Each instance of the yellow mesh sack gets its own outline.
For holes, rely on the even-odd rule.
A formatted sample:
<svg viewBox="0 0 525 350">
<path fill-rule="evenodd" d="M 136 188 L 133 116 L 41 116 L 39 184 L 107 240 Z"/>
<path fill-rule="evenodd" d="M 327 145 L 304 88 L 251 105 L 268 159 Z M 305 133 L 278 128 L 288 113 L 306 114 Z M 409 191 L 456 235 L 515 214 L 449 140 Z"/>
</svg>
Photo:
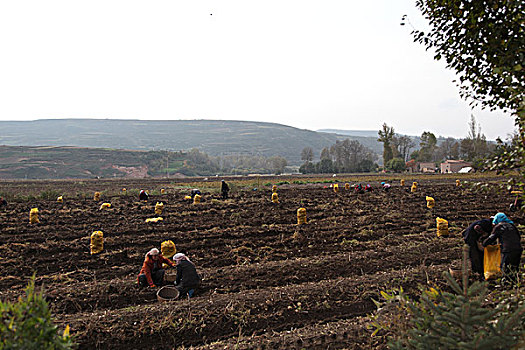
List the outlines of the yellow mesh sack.
<svg viewBox="0 0 525 350">
<path fill-rule="evenodd" d="M 187 195 L 183 198 L 186 200 L 191 200 L 191 196 Z"/>
<path fill-rule="evenodd" d="M 161 194 L 165 194 L 165 189 L 161 189 L 160 192 Z"/>
<path fill-rule="evenodd" d="M 484 248 L 484 274 L 485 280 L 489 280 L 498 278 L 501 274 L 500 261 L 501 263 L 501 250 L 500 245 L 490 245 Z"/>
<path fill-rule="evenodd" d="M 403 179 L 400 180 L 400 185 L 403 186 L 405 185 L 405 180 Z"/>
<path fill-rule="evenodd" d="M 435 201 L 434 198 L 427 196 L 426 195 L 427 207 L 428 208 L 432 209 L 435 205 Z"/>
<path fill-rule="evenodd" d="M 155 206 L 155 214 L 157 215 L 161 215 L 163 211 L 164 207 L 164 204 L 161 202 L 157 202 Z"/>
<path fill-rule="evenodd" d="M 274 185 L 272 187 L 272 192 L 276 192 L 277 191 L 277 187 L 278 186 Z"/>
<path fill-rule="evenodd" d="M 30 210 L 29 219 L 30 223 L 33 224 L 39 223 L 38 212 L 38 208 L 33 208 Z"/>
<path fill-rule="evenodd" d="M 411 187 L 411 193 L 412 193 L 416 192 L 417 188 L 417 182 L 413 182 L 413 183 Z"/>
<path fill-rule="evenodd" d="M 448 225 L 448 221 L 444 219 L 438 217 L 436 218 L 437 228 L 437 236 L 439 237 L 444 236 L 448 236 L 449 234 Z"/>
<path fill-rule="evenodd" d="M 345 183 L 345 187 L 344 185 L 345 190 L 349 190 L 350 188 L 350 184 L 349 183 Z"/>
<path fill-rule="evenodd" d="M 278 195 L 275 191 L 274 193 L 272 193 L 271 199 L 273 203 L 277 203 L 275 204 L 279 203 L 279 200 Z"/>
<path fill-rule="evenodd" d="M 94 231 L 91 235 L 90 248 L 91 254 L 97 254 L 103 251 L 103 232 L 101 231 Z"/>
<path fill-rule="evenodd" d="M 59 196 L 58 198 L 57 196 L 57 202 L 59 203 L 63 203 L 63 196 Z"/>
<path fill-rule="evenodd" d="M 193 202 L 194 204 L 198 204 L 201 203 L 201 195 L 196 194 L 194 197 L 194 201 Z"/>
<path fill-rule="evenodd" d="M 335 193 L 338 193 L 339 189 L 339 188 L 338 184 L 334 184 L 333 189 Z"/>
<path fill-rule="evenodd" d="M 459 187 L 460 185 L 460 181 L 458 178 L 456 181 L 456 186 Z"/>
<path fill-rule="evenodd" d="M 163 221 L 163 218 L 161 217 L 157 217 L 155 218 L 148 218 L 144 221 L 147 223 L 156 223 L 160 221 Z"/>
<path fill-rule="evenodd" d="M 169 240 L 166 240 L 161 243 L 161 252 L 163 256 L 169 259 L 170 259 L 176 254 L 177 250 L 176 251 L 176 246 L 173 241 Z"/>
<path fill-rule="evenodd" d="M 99 209 L 100 210 L 102 210 L 107 209 L 111 207 L 111 204 L 109 203 L 102 203 Z"/>
<path fill-rule="evenodd" d="M 126 191 L 126 188 L 122 188 L 122 192 L 126 193 L 127 189 Z"/>
<path fill-rule="evenodd" d="M 306 216 L 306 209 L 304 208 L 299 208 L 297 211 L 297 223 L 298 225 L 305 224 L 307 223 Z"/>
<path fill-rule="evenodd" d="M 100 199 L 100 194 L 101 196 L 100 192 L 95 192 L 94 195 L 93 199 L 95 200 L 93 201 L 99 201 Z"/>
</svg>

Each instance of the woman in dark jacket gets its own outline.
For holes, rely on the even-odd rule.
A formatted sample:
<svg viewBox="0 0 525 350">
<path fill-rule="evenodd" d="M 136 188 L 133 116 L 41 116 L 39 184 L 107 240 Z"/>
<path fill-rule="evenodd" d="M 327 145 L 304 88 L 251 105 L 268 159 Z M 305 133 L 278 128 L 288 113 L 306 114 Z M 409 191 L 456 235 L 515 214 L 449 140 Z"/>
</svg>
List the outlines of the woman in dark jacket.
<svg viewBox="0 0 525 350">
<path fill-rule="evenodd" d="M 195 290 L 199 286 L 201 282 L 201 278 L 198 274 L 194 265 L 187 257 L 184 253 L 177 253 L 172 257 L 176 264 L 177 273 L 176 277 L 175 286 L 179 291 L 181 298 L 186 296 L 188 293 L 191 298 Z"/>
<path fill-rule="evenodd" d="M 489 235 L 492 230 L 492 221 L 489 219 L 482 219 L 474 222 L 463 232 L 463 237 L 464 241 L 469 247 L 469 257 L 471 261 L 472 272 L 477 273 L 481 279 L 484 279 L 484 253 L 482 249 L 478 245 L 481 241 Z"/>
<path fill-rule="evenodd" d="M 229 187 L 227 183 L 223 180 L 221 182 L 221 189 L 222 199 L 227 199 L 228 197 Z"/>
<path fill-rule="evenodd" d="M 511 283 L 517 283 L 516 279 L 523 249 L 521 245 L 521 237 L 519 231 L 511 220 L 503 213 L 499 213 L 494 216 L 493 223 L 494 227 L 490 236 L 482 242 L 484 247 L 493 244 L 498 240 L 501 245 L 501 268 L 505 278 L 510 280 Z"/>
</svg>

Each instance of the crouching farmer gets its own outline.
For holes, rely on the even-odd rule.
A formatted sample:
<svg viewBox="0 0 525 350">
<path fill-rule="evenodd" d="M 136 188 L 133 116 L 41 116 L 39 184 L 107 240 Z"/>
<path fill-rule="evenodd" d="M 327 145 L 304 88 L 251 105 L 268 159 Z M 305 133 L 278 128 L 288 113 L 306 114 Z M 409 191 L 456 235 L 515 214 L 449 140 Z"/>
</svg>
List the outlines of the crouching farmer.
<svg viewBox="0 0 525 350">
<path fill-rule="evenodd" d="M 192 296 L 196 289 L 200 286 L 201 278 L 198 274 L 196 270 L 195 266 L 187 257 L 187 256 L 181 253 L 176 253 L 173 258 L 176 264 L 177 273 L 176 276 L 175 286 L 178 290 L 181 298 L 185 297 L 187 295 Z"/>
<path fill-rule="evenodd" d="M 164 277 L 165 271 L 162 267 L 163 262 L 164 263 L 170 266 L 176 266 L 171 261 L 167 259 L 162 256 L 157 248 L 153 248 L 145 255 L 145 259 L 142 268 L 139 273 L 138 280 L 139 286 L 144 287 L 148 286 L 154 288 L 158 286 L 162 286 L 164 281 Z"/>
</svg>

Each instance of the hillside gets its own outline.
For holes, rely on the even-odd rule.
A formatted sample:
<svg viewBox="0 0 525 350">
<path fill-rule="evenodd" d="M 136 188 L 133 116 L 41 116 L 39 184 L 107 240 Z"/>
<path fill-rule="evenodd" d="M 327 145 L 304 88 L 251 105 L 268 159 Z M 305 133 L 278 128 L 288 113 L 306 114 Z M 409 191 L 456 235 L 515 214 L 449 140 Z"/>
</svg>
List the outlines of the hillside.
<svg viewBox="0 0 525 350">
<path fill-rule="evenodd" d="M 48 146 L 42 147 L 0 146 L 0 179 L 43 179 L 127 177 L 138 178 L 149 176 L 158 176 L 166 174 L 166 159 L 167 152 L 153 151 L 130 151 L 106 149 L 66 147 L 52 147 Z M 169 165 L 172 171 L 183 170 L 185 156 L 178 152 L 169 152 Z"/>
<path fill-rule="evenodd" d="M 213 156 L 234 154 L 239 155 L 284 156 L 290 164 L 301 164 L 300 154 L 303 147 L 310 147 L 314 150 L 316 159 L 323 148 L 331 146 L 338 139 L 350 138 L 359 141 L 377 153 L 381 153 L 381 146 L 374 138 L 366 137 L 346 136 L 300 129 L 274 123 L 239 121 L 193 120 L 179 120 L 169 121 L 74 119 L 52 119 L 48 120 L 24 121 L 0 121 L 0 145 L 21 146 L 66 146 L 108 148 L 136 150 L 167 150 L 176 151 L 197 148 L 201 151 Z"/>
</svg>

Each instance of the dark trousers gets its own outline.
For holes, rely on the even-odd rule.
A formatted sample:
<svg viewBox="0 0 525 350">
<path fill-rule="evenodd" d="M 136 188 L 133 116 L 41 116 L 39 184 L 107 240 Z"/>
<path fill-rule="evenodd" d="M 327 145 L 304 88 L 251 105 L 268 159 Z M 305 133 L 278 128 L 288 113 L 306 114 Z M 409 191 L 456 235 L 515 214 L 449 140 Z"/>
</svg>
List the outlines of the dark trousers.
<svg viewBox="0 0 525 350">
<path fill-rule="evenodd" d="M 506 280 L 513 284 L 517 283 L 517 277 L 519 270 L 519 265 L 521 261 L 522 250 L 515 251 L 503 253 L 502 252 L 501 267 L 505 281 Z"/>
<path fill-rule="evenodd" d="M 469 253 L 469 255 L 471 262 L 472 273 L 477 273 L 481 275 L 484 275 L 484 252 L 479 250 L 477 246 L 470 246 Z"/>
<path fill-rule="evenodd" d="M 222 199 L 227 199 L 228 197 L 228 191 L 222 191 Z"/>
<path fill-rule="evenodd" d="M 175 286 L 178 289 L 179 293 L 179 298 L 183 298 L 187 295 L 189 291 L 193 289 L 195 291 L 199 286 L 199 284 L 195 285 L 188 285 L 180 284 Z"/>
<path fill-rule="evenodd" d="M 151 273 L 152 278 L 153 282 L 156 286 L 161 286 L 163 285 L 165 270 L 163 269 L 157 269 Z M 139 284 L 139 285 L 143 287 L 147 287 L 149 286 L 146 275 L 144 274 L 140 274 L 138 278 Z"/>
</svg>

